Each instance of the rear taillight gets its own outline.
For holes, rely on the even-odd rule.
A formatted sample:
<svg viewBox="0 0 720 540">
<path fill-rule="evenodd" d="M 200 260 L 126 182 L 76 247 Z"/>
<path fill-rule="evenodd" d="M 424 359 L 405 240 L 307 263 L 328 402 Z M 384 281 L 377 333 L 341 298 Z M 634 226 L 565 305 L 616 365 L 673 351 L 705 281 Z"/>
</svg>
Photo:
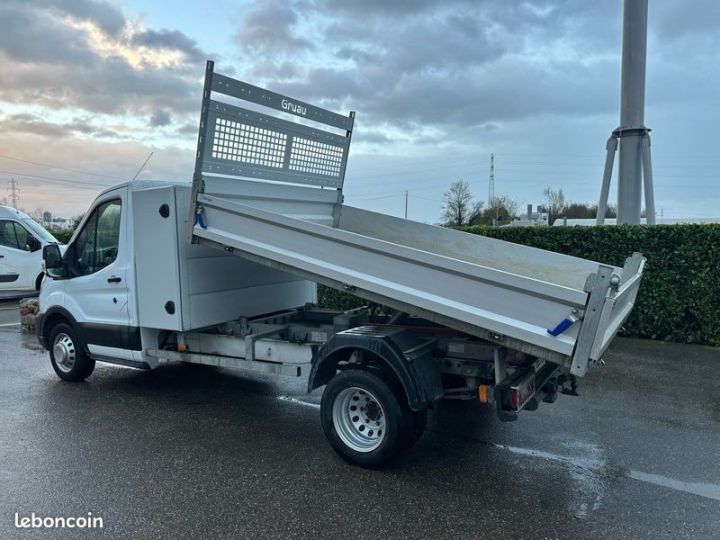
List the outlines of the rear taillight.
<svg viewBox="0 0 720 540">
<path fill-rule="evenodd" d="M 534 394 L 535 392 L 535 375 L 531 374 L 526 378 L 510 387 L 510 406 L 512 410 L 519 411 Z"/>
</svg>

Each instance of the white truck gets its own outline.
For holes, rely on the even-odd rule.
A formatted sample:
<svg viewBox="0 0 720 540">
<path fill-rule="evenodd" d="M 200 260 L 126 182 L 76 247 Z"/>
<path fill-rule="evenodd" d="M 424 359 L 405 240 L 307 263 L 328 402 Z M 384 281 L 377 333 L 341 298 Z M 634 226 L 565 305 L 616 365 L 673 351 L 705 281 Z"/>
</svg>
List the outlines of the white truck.
<svg viewBox="0 0 720 540">
<path fill-rule="evenodd" d="M 354 119 L 220 75 L 208 61 L 193 183 L 129 182 L 99 194 L 63 255 L 55 245 L 44 248 L 44 260 L 49 280 L 41 290 L 37 336 L 48 349 L 54 371 L 65 381 L 85 380 L 99 360 L 148 370 L 170 360 L 252 370 L 272 375 L 307 378 L 308 392 L 323 386 L 321 424 L 332 447 L 349 462 L 364 466 L 377 466 L 414 444 L 423 432 L 428 408 L 438 399 L 475 399 L 495 406 L 501 420 L 514 420 L 522 409 L 534 410 L 541 401 L 554 402 L 559 392 L 575 394 L 576 378 L 599 360 L 633 307 L 646 260 L 634 253 L 621 268 L 362 210 L 343 204 L 342 189 Z M 344 312 L 315 308 L 317 282 L 387 306 L 386 312 L 365 308 Z M 240 107 L 239 101 L 252 102 L 252 108 Z"/>
<path fill-rule="evenodd" d="M 42 264 L 42 248 L 49 244 L 58 244 L 58 240 L 38 223 L 24 213 L 14 208 L 0 205 L 0 291 L 39 291 L 43 279 Z"/>
</svg>

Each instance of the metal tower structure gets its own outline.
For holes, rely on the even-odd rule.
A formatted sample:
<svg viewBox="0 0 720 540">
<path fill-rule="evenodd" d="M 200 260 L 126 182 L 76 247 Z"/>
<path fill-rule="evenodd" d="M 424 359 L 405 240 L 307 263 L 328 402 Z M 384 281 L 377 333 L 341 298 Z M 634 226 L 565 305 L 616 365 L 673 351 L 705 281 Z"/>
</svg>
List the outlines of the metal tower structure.
<svg viewBox="0 0 720 540">
<path fill-rule="evenodd" d="M 647 33 L 648 0 L 624 0 L 623 19 L 620 118 L 620 126 L 613 131 L 606 145 L 607 152 L 598 208 L 597 225 L 603 225 L 606 212 L 615 154 L 619 145 L 618 194 L 617 198 L 618 214 L 617 223 L 640 224 L 643 184 L 644 188 L 647 224 L 655 224 L 654 194 L 650 144 L 650 130 L 644 123 Z"/>
<path fill-rule="evenodd" d="M 17 182 L 13 176 L 9 182 L 9 192 L 12 208 L 17 209 L 19 197 L 18 191 L 18 187 Z"/>
</svg>

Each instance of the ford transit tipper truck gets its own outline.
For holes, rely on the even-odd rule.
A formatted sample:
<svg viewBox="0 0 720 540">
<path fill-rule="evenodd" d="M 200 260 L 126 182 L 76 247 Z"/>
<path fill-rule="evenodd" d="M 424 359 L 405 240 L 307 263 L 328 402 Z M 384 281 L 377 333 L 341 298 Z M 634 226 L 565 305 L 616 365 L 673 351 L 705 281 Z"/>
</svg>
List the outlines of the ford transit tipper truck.
<svg viewBox="0 0 720 540">
<path fill-rule="evenodd" d="M 192 183 L 129 182 L 104 191 L 96 199 L 62 255 L 55 245 L 43 249 L 48 280 L 41 289 L 38 337 L 48 349 L 54 371 L 66 381 L 87 379 L 98 360 L 148 370 L 170 360 L 258 371 L 269 375 L 307 378 L 308 392 L 322 386 L 321 423 L 330 445 L 346 460 L 364 466 L 377 466 L 414 444 L 423 432 L 428 408 L 439 399 L 478 399 L 495 407 L 501 421 L 514 420 L 520 411 L 554 401 L 559 393 L 575 393 L 576 380 L 600 359 L 634 305 L 645 262 L 640 254 L 631 255 L 622 268 L 379 214 L 345 205 L 342 191 L 354 119 L 220 75 L 207 63 L 195 169 Z M 316 282 L 386 306 L 384 313 L 364 308 L 343 312 L 316 308 Z"/>
</svg>

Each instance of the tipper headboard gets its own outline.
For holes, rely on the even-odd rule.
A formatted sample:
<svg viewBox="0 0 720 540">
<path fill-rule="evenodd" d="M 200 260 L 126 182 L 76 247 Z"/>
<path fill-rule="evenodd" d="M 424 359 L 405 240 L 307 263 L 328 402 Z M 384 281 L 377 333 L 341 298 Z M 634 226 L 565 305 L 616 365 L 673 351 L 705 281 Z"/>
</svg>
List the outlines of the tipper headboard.
<svg viewBox="0 0 720 540">
<path fill-rule="evenodd" d="M 329 193 L 317 194 L 318 188 L 330 188 L 334 193 L 334 201 L 340 203 L 354 121 L 354 113 L 344 116 L 283 95 L 248 84 L 214 72 L 214 62 L 207 61 L 195 167 L 193 178 L 193 212 L 197 211 L 199 195 L 204 194 L 239 200 L 243 202 L 263 200 L 266 195 L 287 193 L 290 198 L 297 198 L 297 193 L 304 194 L 307 190 L 298 190 L 299 184 L 312 190 L 299 199 L 318 199 L 326 203 Z M 297 185 L 294 189 L 279 190 L 277 183 Z M 229 102 L 238 100 L 244 105 L 251 103 L 252 110 Z M 302 123 L 292 120 L 292 116 L 309 122 Z M 273 185 L 265 189 L 261 184 Z"/>
</svg>

